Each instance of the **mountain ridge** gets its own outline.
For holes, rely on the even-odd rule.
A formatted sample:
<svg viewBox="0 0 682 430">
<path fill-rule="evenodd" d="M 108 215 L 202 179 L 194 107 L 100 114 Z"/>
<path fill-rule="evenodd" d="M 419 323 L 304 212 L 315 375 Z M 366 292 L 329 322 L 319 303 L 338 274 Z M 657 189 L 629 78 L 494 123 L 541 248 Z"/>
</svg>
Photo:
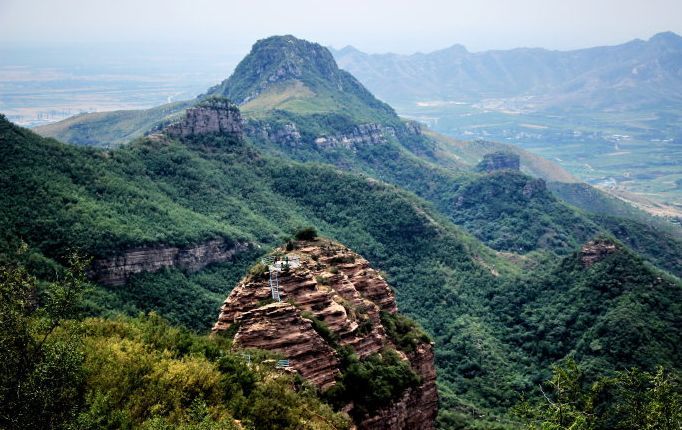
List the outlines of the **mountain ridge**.
<svg viewBox="0 0 682 430">
<path fill-rule="evenodd" d="M 509 97 L 531 95 L 539 97 L 534 104 L 549 108 L 569 108 L 596 96 L 602 97 L 587 103 L 598 108 L 606 108 L 610 102 L 642 105 L 646 104 L 680 102 L 682 98 L 682 77 L 679 72 L 682 62 L 682 37 L 671 32 L 657 34 L 646 41 L 635 40 L 619 45 L 594 47 L 567 51 L 549 50 L 542 48 L 523 48 L 469 52 L 461 44 L 424 54 L 366 54 L 356 49 L 331 50 L 341 67 L 354 74 L 381 98 L 393 103 L 399 100 L 415 97 L 430 100 L 439 97 L 470 99 L 486 97 Z M 621 94 L 622 85 L 634 85 L 649 89 L 637 93 L 643 100 L 633 100 L 634 88 Z M 589 87 L 597 83 L 618 92 L 610 98 Z M 663 82 L 667 83 L 676 82 L 676 88 L 668 94 L 654 90 Z M 586 93 L 575 100 L 563 100 L 571 94 L 578 98 L 581 87 Z M 664 61 L 656 62 L 652 55 L 664 55 Z M 562 99 L 563 107 L 554 99 Z M 410 85 L 401 85 L 400 80 L 405 81 Z"/>
</svg>

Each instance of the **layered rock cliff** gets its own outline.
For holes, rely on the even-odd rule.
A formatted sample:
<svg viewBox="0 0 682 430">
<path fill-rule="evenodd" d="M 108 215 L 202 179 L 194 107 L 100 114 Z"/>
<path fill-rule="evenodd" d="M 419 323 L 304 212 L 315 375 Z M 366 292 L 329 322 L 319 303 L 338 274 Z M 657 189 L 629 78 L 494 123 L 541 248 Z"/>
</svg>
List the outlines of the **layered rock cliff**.
<svg viewBox="0 0 682 430">
<path fill-rule="evenodd" d="M 214 240 L 187 247 L 158 246 L 152 247 L 143 247 L 130 249 L 115 257 L 95 260 L 92 265 L 91 276 L 95 281 L 105 285 L 123 285 L 131 275 L 144 272 L 155 272 L 168 267 L 174 267 L 190 272 L 194 272 L 214 263 L 228 261 L 233 258 L 235 254 L 248 250 L 250 245 L 246 243 L 229 243 L 223 240 Z"/>
<path fill-rule="evenodd" d="M 342 245 L 326 240 L 317 240 L 310 242 L 295 242 L 294 250 L 277 249 L 269 266 L 259 265 L 237 285 L 225 301 L 213 330 L 219 332 L 231 329 L 235 330 L 234 343 L 235 348 L 258 348 L 277 352 L 289 360 L 289 365 L 324 391 L 336 384 L 337 379 L 344 370 L 340 361 L 339 348 L 350 347 L 361 360 L 396 346 L 382 324 L 382 312 L 393 315 L 398 312 L 393 292 L 381 275 L 363 258 Z M 433 345 L 427 340 L 423 340 L 411 350 L 398 353 L 419 377 L 419 384 L 408 389 L 389 405 L 357 420 L 359 429 L 393 429 L 432 428 L 437 410 L 437 397 L 433 356 Z M 277 276 L 277 291 L 282 301 L 272 300 L 271 276 Z"/>
<path fill-rule="evenodd" d="M 207 99 L 191 108 L 187 109 L 183 119 L 167 126 L 162 132 L 172 137 L 185 137 L 213 133 L 218 133 L 230 135 L 234 137 L 241 137 L 242 133 L 242 120 L 240 112 L 236 105 L 233 104 L 226 99 L 217 97 Z"/>
<path fill-rule="evenodd" d="M 295 147 L 305 144 L 311 144 L 318 148 L 337 148 L 354 149 L 363 145 L 373 145 L 386 143 L 389 139 L 407 136 L 422 136 L 421 124 L 413 121 L 406 121 L 399 127 L 386 126 L 376 123 L 357 124 L 348 130 L 335 132 L 330 130 L 328 134 L 321 134 L 311 138 L 305 138 L 296 123 L 292 122 L 282 123 L 272 123 L 250 120 L 245 122 L 244 130 L 247 135 L 255 138 L 265 140 L 280 146 Z"/>
</svg>

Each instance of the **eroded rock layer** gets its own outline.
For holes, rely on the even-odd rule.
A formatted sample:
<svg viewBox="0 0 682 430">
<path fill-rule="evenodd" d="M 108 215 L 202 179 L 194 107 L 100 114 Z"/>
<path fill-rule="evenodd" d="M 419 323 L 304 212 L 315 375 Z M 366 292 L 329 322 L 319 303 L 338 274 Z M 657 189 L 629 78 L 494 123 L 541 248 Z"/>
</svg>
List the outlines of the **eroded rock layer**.
<svg viewBox="0 0 682 430">
<path fill-rule="evenodd" d="M 93 279 L 102 284 L 109 285 L 123 285 L 131 275 L 144 272 L 155 272 L 164 268 L 173 267 L 194 273 L 210 264 L 227 261 L 233 258 L 235 254 L 245 251 L 249 248 L 249 244 L 245 243 L 232 244 L 222 240 L 214 240 L 187 247 L 175 247 L 165 246 L 136 248 L 127 250 L 120 255 L 110 258 L 94 260 L 90 274 Z"/>
<path fill-rule="evenodd" d="M 218 133 L 230 135 L 237 138 L 241 137 L 242 133 L 242 120 L 240 112 L 236 106 L 225 99 L 212 98 L 204 101 L 186 111 L 185 118 L 177 122 L 170 125 L 163 130 L 166 134 L 172 137 L 183 137 L 194 136 L 211 133 Z"/>
<path fill-rule="evenodd" d="M 520 158 L 518 154 L 507 152 L 495 152 L 493 153 L 485 154 L 482 160 L 477 166 L 477 170 L 488 173 L 501 170 L 507 170 L 520 171 Z"/>
<path fill-rule="evenodd" d="M 235 287 L 222 306 L 213 332 L 227 330 L 236 325 L 235 348 L 256 348 L 278 352 L 289 360 L 289 366 L 324 390 L 334 385 L 341 370 L 336 349 L 340 346 L 350 346 L 361 359 L 388 348 L 395 348 L 381 323 L 381 311 L 394 314 L 398 311 L 393 292 L 382 276 L 363 258 L 342 245 L 326 240 L 318 240 L 311 242 L 296 242 L 293 250 L 277 249 L 273 255 L 278 263 L 268 262 L 270 266 L 259 265 Z M 420 385 L 409 389 L 392 404 L 357 423 L 359 429 L 392 429 L 433 428 L 437 407 L 437 397 L 432 343 L 425 342 L 418 345 L 413 352 L 400 354 L 420 377 Z M 330 331 L 323 337 L 313 326 L 321 323 Z M 281 301 L 273 301 L 272 283 L 277 286 Z M 276 276 L 276 283 L 270 280 Z"/>
<path fill-rule="evenodd" d="M 324 387 L 332 385 L 338 372 L 338 360 L 334 351 L 320 336 L 312 327 L 310 320 L 304 319 L 293 305 L 283 302 L 276 302 L 242 313 L 236 322 L 241 326 L 235 337 L 234 344 L 239 347 L 251 347 L 268 343 L 268 349 L 286 354 L 291 365 L 305 378 L 319 386 Z"/>
</svg>

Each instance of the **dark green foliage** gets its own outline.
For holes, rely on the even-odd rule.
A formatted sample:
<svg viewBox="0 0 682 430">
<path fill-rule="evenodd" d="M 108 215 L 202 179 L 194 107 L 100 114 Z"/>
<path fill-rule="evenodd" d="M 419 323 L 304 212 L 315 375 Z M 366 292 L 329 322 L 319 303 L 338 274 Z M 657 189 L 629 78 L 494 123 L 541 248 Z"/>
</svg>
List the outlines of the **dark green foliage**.
<svg viewBox="0 0 682 430">
<path fill-rule="evenodd" d="M 429 337 L 416 323 L 406 316 L 399 314 L 393 314 L 382 311 L 380 315 L 382 324 L 384 327 L 389 338 L 399 350 L 407 353 L 414 352 L 416 346 L 422 343 L 431 341 Z"/>
<path fill-rule="evenodd" d="M 427 137 L 396 133 L 396 138 L 389 137 L 387 141 L 358 146 L 352 150 L 344 148 L 320 148 L 312 143 L 316 137 L 349 133 L 356 124 L 336 114 L 317 114 L 303 115 L 289 112 L 273 111 L 260 125 L 294 123 L 301 134 L 303 144 L 295 146 L 280 146 L 266 139 L 253 138 L 253 143 L 260 149 L 287 159 L 322 162 L 369 175 L 408 190 L 433 204 L 440 212 L 494 249 L 525 253 L 541 248 L 565 254 L 593 235 L 599 228 L 588 217 L 556 199 L 545 187 L 543 182 L 514 171 L 503 171 L 488 175 L 473 175 L 438 166 L 438 159 L 429 156 Z M 401 130 L 402 125 L 392 127 Z"/>
<path fill-rule="evenodd" d="M 650 370 L 659 364 L 674 369 L 682 356 L 680 345 L 682 341 L 682 286 L 675 279 L 652 268 L 618 244 L 619 250 L 588 268 L 584 267 L 579 255 L 568 257 L 539 279 L 529 279 L 510 288 L 498 297 L 497 315 L 511 328 L 508 339 L 546 366 L 572 353 L 582 362 L 591 377 L 624 368 L 635 367 Z"/>
<path fill-rule="evenodd" d="M 666 270 L 675 275 L 682 278 L 682 235 L 670 226 L 624 218 L 619 218 L 603 215 L 596 215 L 592 218 L 611 234 L 661 268 Z"/>
<path fill-rule="evenodd" d="M 317 236 L 317 232 L 315 228 L 313 227 L 306 227 L 299 230 L 295 233 L 295 238 L 300 241 L 310 241 L 314 240 Z"/>
<path fill-rule="evenodd" d="M 574 361 L 569 359 L 565 363 L 553 367 L 552 377 L 542 384 L 542 397 L 536 402 L 526 401 L 515 407 L 516 415 L 525 421 L 527 429 L 573 429 L 577 430 L 600 429 L 647 429 L 678 430 L 682 424 L 682 386 L 678 375 L 672 375 L 660 367 L 650 373 L 635 369 L 618 371 L 609 377 L 602 377 L 591 383 L 586 379 L 582 370 Z"/>
<path fill-rule="evenodd" d="M 321 165 L 297 163 L 259 153 L 249 143 L 210 135 L 179 142 L 142 140 L 111 152 L 65 146 L 0 120 L 0 231 L 1 261 L 12 260 L 10 248 L 22 238 L 31 246 L 25 258 L 31 271 L 47 279 L 70 246 L 96 256 L 112 256 L 129 247 L 163 244 L 187 245 L 215 238 L 256 242 L 266 247 L 283 242 L 300 225 L 315 225 L 320 233 L 346 244 L 384 272 L 395 292 L 401 311 L 416 319 L 435 340 L 442 410 L 471 417 L 494 417 L 516 402 L 516 395 L 542 380 L 547 365 L 574 352 L 594 374 L 637 365 L 648 371 L 659 363 L 675 369 L 680 361 L 679 283 L 649 267 L 631 253 L 617 254 L 587 270 L 569 252 L 600 228 L 554 198 L 530 178 L 514 172 L 480 176 L 459 176 L 399 157 L 394 145 L 378 145 L 358 149 L 357 169 L 419 193 L 419 197 L 388 183 Z M 87 308 L 92 314 L 156 310 L 166 317 L 197 330 L 206 330 L 216 317 L 219 303 L 258 256 L 256 252 L 191 275 L 174 269 L 136 276 L 126 287 L 97 288 L 89 298 Z M 501 257 L 451 223 L 452 219 L 500 249 L 522 250 L 525 256 Z M 534 252 L 538 247 L 570 254 L 560 261 L 550 253 Z M 523 195 L 528 183 L 532 196 Z"/>
<path fill-rule="evenodd" d="M 464 227 L 478 238 L 495 249 L 524 253 L 539 249 L 553 250 L 560 253 L 566 253 L 591 237 L 598 231 L 598 227 L 570 207 L 560 204 L 552 194 L 546 190 L 544 181 L 530 178 L 517 172 L 505 171 L 483 176 L 468 183 L 461 187 L 454 198 L 453 220 Z"/>
<path fill-rule="evenodd" d="M 84 269 L 87 262 L 73 254 L 68 261 L 71 268 L 60 275 L 58 281 L 41 285 L 20 266 L 0 267 L 0 370 L 0 428 L 60 428 L 77 414 L 82 397 L 83 374 L 82 370 L 83 352 L 82 337 L 76 325 L 66 320 L 76 316 L 81 298 L 86 288 Z"/>
<path fill-rule="evenodd" d="M 401 360 L 397 353 L 389 349 L 385 349 L 381 353 L 375 354 L 363 360 L 348 355 L 344 361 L 346 365 L 336 385 L 326 392 L 325 396 L 333 403 L 341 406 L 354 401 L 354 407 L 351 413 L 355 418 L 360 418 L 388 405 L 403 394 L 405 390 L 419 384 L 419 378 L 410 367 L 408 362 Z"/>
</svg>

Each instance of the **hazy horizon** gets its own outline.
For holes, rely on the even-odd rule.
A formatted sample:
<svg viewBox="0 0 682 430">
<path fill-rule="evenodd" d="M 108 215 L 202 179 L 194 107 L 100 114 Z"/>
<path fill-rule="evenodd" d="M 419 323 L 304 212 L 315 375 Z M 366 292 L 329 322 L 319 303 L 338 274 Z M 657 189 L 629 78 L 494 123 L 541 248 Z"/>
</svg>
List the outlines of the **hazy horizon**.
<svg viewBox="0 0 682 430">
<path fill-rule="evenodd" d="M 0 48 L 7 49 L 100 47 L 104 49 L 123 48 L 186 52 L 215 50 L 242 56 L 256 40 L 273 35 L 289 34 L 339 49 L 349 45 L 368 53 L 401 53 L 429 52 L 460 44 L 473 52 L 524 47 L 538 47 L 554 50 L 569 50 L 622 43 L 635 39 L 647 39 L 657 33 L 667 31 L 682 33 L 682 3 L 670 0 L 655 0 L 647 2 L 604 0 L 598 2 L 583 0 L 571 2 L 524 0 L 511 3 L 497 0 L 486 0 L 475 4 L 425 0 L 416 6 L 410 1 L 326 2 L 321 9 L 318 2 L 295 0 L 284 3 L 265 0 L 248 2 L 219 2 L 211 0 L 199 0 L 191 2 L 151 0 L 141 3 L 128 0 L 113 2 L 74 0 L 46 3 L 35 0 L 0 0 Z M 315 14 L 309 13 L 314 4 Z"/>
</svg>

